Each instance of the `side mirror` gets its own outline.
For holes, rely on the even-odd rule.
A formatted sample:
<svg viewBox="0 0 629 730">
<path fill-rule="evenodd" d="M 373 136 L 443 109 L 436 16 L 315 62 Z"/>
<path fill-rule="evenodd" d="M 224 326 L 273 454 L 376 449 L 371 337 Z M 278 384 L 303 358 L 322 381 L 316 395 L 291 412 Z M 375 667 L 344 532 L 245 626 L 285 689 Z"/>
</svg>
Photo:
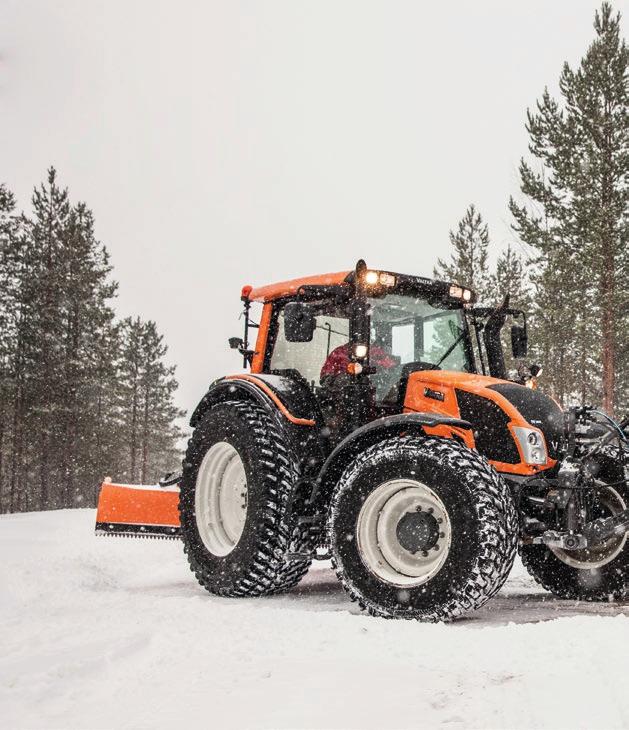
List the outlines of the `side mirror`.
<svg viewBox="0 0 629 730">
<path fill-rule="evenodd" d="M 228 340 L 230 348 L 233 349 L 238 350 L 244 347 L 244 343 L 242 339 L 243 338 L 236 337 L 232 337 Z"/>
<path fill-rule="evenodd" d="M 511 328 L 511 339 L 512 353 L 514 358 L 519 359 L 526 357 L 528 349 L 528 338 L 526 326 L 514 325 Z"/>
<path fill-rule="evenodd" d="M 316 325 L 313 308 L 307 303 L 303 302 L 289 302 L 284 309 L 284 331 L 287 342 L 308 342 L 312 341 Z"/>
</svg>

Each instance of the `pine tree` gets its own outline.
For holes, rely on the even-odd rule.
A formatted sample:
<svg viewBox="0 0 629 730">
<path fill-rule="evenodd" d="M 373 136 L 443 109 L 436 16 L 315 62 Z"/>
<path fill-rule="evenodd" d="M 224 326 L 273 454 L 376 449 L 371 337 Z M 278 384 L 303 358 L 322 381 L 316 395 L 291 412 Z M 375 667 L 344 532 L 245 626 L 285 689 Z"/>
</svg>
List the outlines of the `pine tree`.
<svg viewBox="0 0 629 730">
<path fill-rule="evenodd" d="M 530 306 L 530 296 L 527 278 L 525 272 L 523 259 L 509 244 L 506 249 L 499 254 L 494 271 L 491 275 L 489 289 L 493 302 L 498 303 L 502 302 L 505 296 L 509 295 L 511 306 L 527 311 Z"/>
<path fill-rule="evenodd" d="M 107 251 L 95 240 L 93 216 L 85 204 L 81 203 L 71 209 L 64 238 L 63 261 L 64 296 L 62 309 L 63 375 L 65 398 L 61 408 L 59 426 L 62 436 L 62 446 L 59 472 L 64 506 L 72 506 L 81 493 L 83 480 L 87 478 L 86 467 L 90 460 L 91 435 L 98 427 L 94 411 L 86 405 L 100 375 L 95 357 L 98 343 L 108 334 L 113 322 L 114 314 L 109 304 L 115 293 L 117 284 L 109 279 L 111 268 Z"/>
<path fill-rule="evenodd" d="M 34 417 L 28 431 L 29 439 L 28 447 L 32 454 L 38 482 L 36 503 L 41 507 L 57 506 L 61 499 L 55 488 L 58 484 L 58 476 L 55 472 L 55 457 L 62 447 L 58 425 L 61 412 L 65 408 L 64 357 L 62 346 L 64 338 L 63 321 L 63 299 L 65 295 L 64 258 L 65 237 L 69 223 L 70 207 L 67 190 L 58 187 L 55 169 L 48 170 L 47 184 L 35 188 L 32 200 L 34 217 L 29 221 L 29 237 L 35 263 L 32 280 L 28 285 L 37 299 L 37 306 L 32 308 L 28 346 L 28 357 L 32 372 L 29 388 L 29 413 Z"/>
<path fill-rule="evenodd" d="M 561 104 L 545 91 L 534 112 L 528 112 L 527 121 L 531 153 L 541 165 L 537 171 L 523 159 L 520 165 L 521 190 L 531 203 L 519 205 L 511 198 L 510 208 L 515 220 L 514 227 L 524 241 L 535 248 L 535 282 L 540 322 L 545 322 L 545 349 L 553 351 L 553 366 L 562 369 L 554 377 L 561 382 L 562 395 L 571 400 L 596 395 L 598 380 L 604 409 L 613 414 L 615 399 L 619 397 L 616 375 L 619 356 L 629 335 L 623 308 L 626 304 L 623 282 L 627 272 L 629 185 L 629 89 L 628 80 L 629 50 L 620 35 L 620 18 L 606 1 L 595 15 L 594 27 L 596 36 L 575 72 L 565 63 L 560 80 Z M 603 365 L 600 380 L 591 371 L 598 361 Z"/>
<path fill-rule="evenodd" d="M 14 399 L 15 387 L 14 373 L 15 369 L 14 357 L 16 334 L 16 298 L 18 279 L 15 263 L 20 233 L 20 219 L 15 210 L 15 198 L 5 185 L 0 184 L 0 511 L 9 508 L 12 497 L 9 489 L 8 470 L 10 450 L 10 441 L 12 437 L 11 405 Z"/>
<path fill-rule="evenodd" d="M 28 390 L 32 374 L 29 344 L 33 341 L 31 324 L 32 316 L 38 301 L 33 283 L 35 279 L 35 262 L 24 216 L 16 214 L 14 197 L 5 187 L 2 191 L 2 201 L 0 257 L 0 347 L 2 351 L 2 401 L 1 416 L 3 423 L 3 460 L 4 505 L 10 510 L 27 509 L 33 505 L 26 480 L 26 467 L 27 437 L 29 426 Z"/>
<path fill-rule="evenodd" d="M 163 360 L 167 352 L 162 336 L 158 334 L 155 322 L 144 322 L 139 318 L 123 320 L 121 329 L 122 351 L 121 365 L 122 409 L 127 434 L 128 454 L 127 466 L 124 471 L 131 483 L 155 480 L 161 472 L 172 470 L 180 458 L 175 444 L 182 435 L 175 421 L 184 414 L 174 406 L 173 398 L 177 385 L 174 375 L 175 368 L 166 366 Z"/>
<path fill-rule="evenodd" d="M 128 447 L 128 459 L 125 459 L 126 467 L 122 472 L 130 483 L 136 483 L 139 477 L 137 468 L 140 437 L 140 384 L 142 364 L 142 321 L 137 317 L 124 319 L 120 326 L 121 348 L 120 377 L 122 418 L 125 425 L 126 443 Z"/>
<path fill-rule="evenodd" d="M 163 341 L 163 336 L 158 334 L 155 323 L 149 320 L 144 326 L 142 341 L 143 364 L 141 379 L 142 422 L 141 433 L 141 460 L 140 479 L 142 483 L 156 480 L 160 473 L 171 470 L 173 463 L 179 461 L 179 454 L 173 447 L 181 433 L 176 424 L 176 420 L 185 414 L 173 404 L 173 397 L 178 385 L 174 377 L 175 367 L 165 365 L 164 358 L 167 353 L 167 347 Z"/>
<path fill-rule="evenodd" d="M 488 227 L 483 221 L 482 216 L 471 203 L 458 225 L 456 231 L 450 231 L 449 236 L 451 244 L 454 249 L 449 261 L 438 259 L 437 265 L 434 270 L 434 276 L 443 280 L 455 282 L 472 289 L 477 293 L 480 299 L 487 299 L 490 280 L 488 264 L 489 233 Z"/>
</svg>

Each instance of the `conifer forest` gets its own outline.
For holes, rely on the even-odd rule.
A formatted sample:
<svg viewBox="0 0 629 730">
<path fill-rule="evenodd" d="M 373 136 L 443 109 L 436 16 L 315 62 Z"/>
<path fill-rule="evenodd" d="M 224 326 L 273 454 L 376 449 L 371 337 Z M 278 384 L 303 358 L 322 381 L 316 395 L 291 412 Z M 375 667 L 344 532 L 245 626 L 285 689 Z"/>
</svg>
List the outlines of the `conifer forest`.
<svg viewBox="0 0 629 730">
<path fill-rule="evenodd" d="M 155 322 L 134 318 L 116 319 L 113 307 L 117 288 L 106 247 L 96 239 L 93 214 L 85 203 L 75 203 L 51 167 L 44 182 L 33 190 L 31 211 L 20 213 L 13 195 L 6 185 L 0 185 L 0 510 L 9 512 L 95 505 L 101 480 L 110 475 L 119 481 L 133 483 L 154 483 L 164 471 L 178 467 L 181 411 L 173 403 L 177 386 L 173 367 L 166 363 L 167 348 Z"/>
</svg>

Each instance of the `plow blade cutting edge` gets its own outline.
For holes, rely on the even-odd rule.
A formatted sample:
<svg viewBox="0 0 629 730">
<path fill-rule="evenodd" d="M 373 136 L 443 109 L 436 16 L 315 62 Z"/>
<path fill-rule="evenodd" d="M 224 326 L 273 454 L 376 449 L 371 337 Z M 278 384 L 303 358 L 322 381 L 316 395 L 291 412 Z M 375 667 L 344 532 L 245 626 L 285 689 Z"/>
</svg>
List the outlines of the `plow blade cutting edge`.
<svg viewBox="0 0 629 730">
<path fill-rule="evenodd" d="M 104 482 L 101 487 L 98 504 L 95 531 L 97 535 L 133 537 L 148 537 L 170 539 L 178 539 L 180 535 L 179 505 L 179 489 L 176 485 L 164 487 L 154 486 L 116 484 Z"/>
</svg>

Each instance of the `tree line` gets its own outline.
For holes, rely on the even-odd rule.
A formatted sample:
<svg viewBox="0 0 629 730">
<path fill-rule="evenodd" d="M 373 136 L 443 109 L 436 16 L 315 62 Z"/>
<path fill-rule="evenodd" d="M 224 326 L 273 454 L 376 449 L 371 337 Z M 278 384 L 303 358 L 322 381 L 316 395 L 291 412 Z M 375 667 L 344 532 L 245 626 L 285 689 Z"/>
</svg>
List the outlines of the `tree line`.
<svg viewBox="0 0 629 730">
<path fill-rule="evenodd" d="M 166 348 L 154 322 L 133 318 L 117 321 L 112 306 L 117 290 L 106 248 L 95 238 L 93 214 L 84 203 L 73 203 L 51 168 L 44 183 L 34 189 L 30 213 L 18 212 L 12 191 L 0 183 L 0 512 L 94 504 L 100 480 L 106 475 L 129 482 L 154 482 L 161 473 L 179 465 L 177 419 L 184 415 L 174 405 L 174 368 L 165 364 Z M 629 50 L 621 34 L 620 17 L 606 1 L 594 17 L 594 39 L 576 69 L 564 63 L 556 99 L 546 89 L 526 118 L 530 149 L 519 165 L 520 193 L 509 200 L 514 241 L 489 265 L 490 234 L 479 211 L 472 204 L 451 234 L 452 256 L 438 262 L 434 275 L 470 286 L 488 303 L 498 303 L 509 292 L 512 304 L 530 312 L 531 357 L 543 365 L 542 387 L 563 405 L 600 404 L 610 415 L 629 412 Z"/>
<path fill-rule="evenodd" d="M 167 349 L 155 323 L 137 318 L 116 319 L 112 305 L 117 290 L 107 250 L 95 237 L 93 212 L 83 203 L 72 203 L 67 189 L 60 187 L 55 169 L 49 169 L 46 181 L 34 189 L 30 213 L 18 212 L 14 195 L 0 183 L 0 512 L 94 505 L 102 478 L 110 474 L 116 481 L 154 483 L 161 473 L 177 467 L 180 460 L 178 445 L 181 433 L 176 421 L 183 415 L 172 400 L 177 387 L 173 367 L 164 363 Z"/>
<path fill-rule="evenodd" d="M 515 242 L 499 255 L 493 271 L 489 264 L 489 232 L 479 212 L 472 205 L 450 237 L 453 250 L 449 261 L 439 260 L 435 274 L 475 288 L 487 302 L 498 302 L 508 292 L 512 303 L 530 311 L 532 357 L 544 365 L 542 387 L 564 406 L 575 404 L 597 404 L 611 415 L 629 414 L 629 50 L 621 34 L 620 17 L 606 1 L 594 17 L 594 39 L 576 69 L 565 63 L 559 80 L 559 98 L 554 98 L 546 88 L 534 109 L 527 112 L 526 127 L 529 137 L 529 154 L 519 165 L 520 194 L 508 200 Z"/>
</svg>

